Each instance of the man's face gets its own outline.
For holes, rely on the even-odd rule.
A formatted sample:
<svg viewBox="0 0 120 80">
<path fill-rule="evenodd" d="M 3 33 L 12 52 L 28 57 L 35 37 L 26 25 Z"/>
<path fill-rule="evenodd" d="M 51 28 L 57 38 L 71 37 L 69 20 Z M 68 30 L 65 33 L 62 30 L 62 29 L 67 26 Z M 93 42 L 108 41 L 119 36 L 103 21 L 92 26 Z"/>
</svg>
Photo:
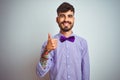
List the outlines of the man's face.
<svg viewBox="0 0 120 80">
<path fill-rule="evenodd" d="M 70 10 L 66 12 L 63 12 L 59 13 L 57 18 L 57 22 L 61 30 L 61 31 L 66 32 L 70 31 L 72 28 L 74 24 L 74 13 Z"/>
</svg>

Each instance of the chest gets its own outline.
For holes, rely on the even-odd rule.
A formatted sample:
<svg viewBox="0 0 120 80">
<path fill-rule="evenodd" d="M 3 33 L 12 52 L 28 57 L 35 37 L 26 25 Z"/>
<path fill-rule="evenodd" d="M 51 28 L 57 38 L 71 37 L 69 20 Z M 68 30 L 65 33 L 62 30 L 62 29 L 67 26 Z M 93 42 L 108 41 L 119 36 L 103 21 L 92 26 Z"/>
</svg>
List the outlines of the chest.
<svg viewBox="0 0 120 80">
<path fill-rule="evenodd" d="M 78 43 L 74 42 L 73 43 L 68 41 L 66 41 L 62 43 L 59 42 L 57 48 L 54 52 L 54 60 L 57 61 L 63 61 L 61 60 L 65 61 L 63 60 L 69 60 L 67 59 L 72 60 L 81 59 L 82 50 L 82 46 Z"/>
</svg>

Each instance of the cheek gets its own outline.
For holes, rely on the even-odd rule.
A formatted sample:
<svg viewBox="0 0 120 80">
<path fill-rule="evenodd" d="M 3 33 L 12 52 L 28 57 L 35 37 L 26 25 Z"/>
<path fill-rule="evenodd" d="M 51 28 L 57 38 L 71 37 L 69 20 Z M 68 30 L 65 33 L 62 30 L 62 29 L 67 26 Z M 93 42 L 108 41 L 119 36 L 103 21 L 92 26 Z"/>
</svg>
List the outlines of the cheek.
<svg viewBox="0 0 120 80">
<path fill-rule="evenodd" d="M 58 20 L 59 25 L 62 21 L 63 23 L 63 20 Z"/>
<path fill-rule="evenodd" d="M 74 19 L 72 19 L 71 22 L 74 23 Z"/>
<path fill-rule="evenodd" d="M 65 20 L 63 19 L 59 19 L 59 22 L 63 22 Z"/>
</svg>

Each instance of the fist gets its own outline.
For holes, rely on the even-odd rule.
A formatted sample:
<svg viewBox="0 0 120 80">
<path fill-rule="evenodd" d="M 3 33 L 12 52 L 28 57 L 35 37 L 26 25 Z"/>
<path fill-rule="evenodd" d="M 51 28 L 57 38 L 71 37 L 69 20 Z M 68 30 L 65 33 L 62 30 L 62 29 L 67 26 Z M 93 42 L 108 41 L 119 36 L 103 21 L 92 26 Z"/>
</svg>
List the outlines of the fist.
<svg viewBox="0 0 120 80">
<path fill-rule="evenodd" d="M 52 38 L 50 34 L 48 34 L 48 39 L 46 47 L 46 49 L 51 51 L 52 50 L 56 49 L 57 45 L 57 39 Z"/>
</svg>

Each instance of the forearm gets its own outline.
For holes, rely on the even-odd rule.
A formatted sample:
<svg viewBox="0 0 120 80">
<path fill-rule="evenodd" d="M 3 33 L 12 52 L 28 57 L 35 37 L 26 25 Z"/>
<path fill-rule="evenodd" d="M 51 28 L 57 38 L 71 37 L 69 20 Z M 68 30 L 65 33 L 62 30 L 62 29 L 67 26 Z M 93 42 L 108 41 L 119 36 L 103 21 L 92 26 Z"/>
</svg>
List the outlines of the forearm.
<svg viewBox="0 0 120 80">
<path fill-rule="evenodd" d="M 37 70 L 36 70 L 38 75 L 40 76 L 44 76 L 49 70 L 51 67 L 53 63 L 52 58 L 53 51 L 51 50 L 54 50 L 57 46 L 57 39 L 52 39 L 50 35 L 48 35 L 48 41 L 44 43 L 44 44 L 41 49 L 41 54 L 42 52 L 39 63 L 37 66 Z"/>
<path fill-rule="evenodd" d="M 50 50 L 48 50 L 45 48 L 41 56 L 40 61 L 41 65 L 45 70 L 49 56 L 49 54 Z"/>
<path fill-rule="evenodd" d="M 50 54 L 51 52 L 45 50 L 45 47 L 43 47 L 41 51 L 42 54 L 41 55 L 40 60 L 37 66 L 36 70 L 38 75 L 42 77 L 48 72 L 51 66 L 51 62 L 52 64 L 51 59 L 51 55 Z"/>
</svg>

